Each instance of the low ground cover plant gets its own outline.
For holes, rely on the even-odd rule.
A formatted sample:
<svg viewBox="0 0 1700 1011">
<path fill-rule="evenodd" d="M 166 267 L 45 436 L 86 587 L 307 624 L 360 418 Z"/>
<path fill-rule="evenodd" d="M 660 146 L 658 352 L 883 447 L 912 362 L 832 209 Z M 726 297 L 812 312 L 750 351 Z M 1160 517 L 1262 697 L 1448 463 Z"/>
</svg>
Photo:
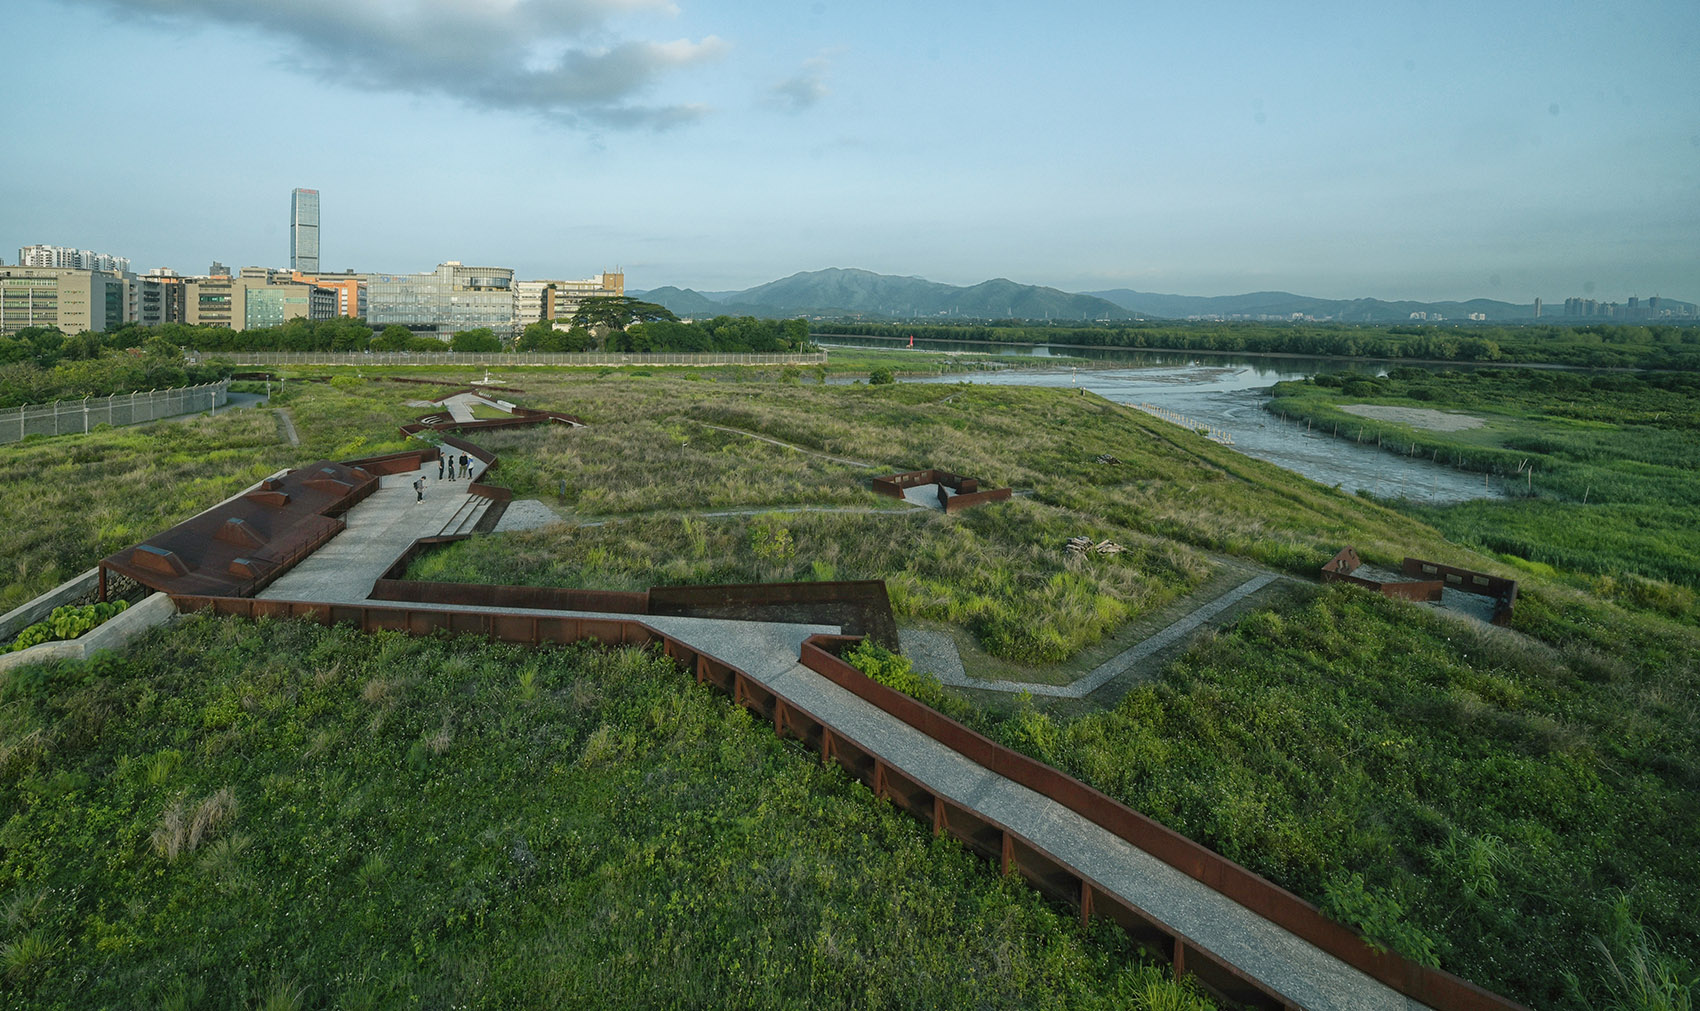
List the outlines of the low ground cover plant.
<svg viewBox="0 0 1700 1011">
<path fill-rule="evenodd" d="M 1361 432 L 1390 452 L 1419 454 L 1490 476 L 1513 496 L 1507 500 L 1482 500 L 1441 507 L 1407 505 L 1406 510 L 1458 541 L 1505 557 L 1580 576 L 1577 584 L 1693 621 L 1695 589 L 1700 589 L 1700 377 L 1686 373 L 1642 377 L 1492 369 L 1461 373 L 1395 369 L 1385 377 L 1327 375 L 1279 385 L 1269 408 L 1354 439 Z M 1340 407 L 1357 403 L 1417 407 L 1471 414 L 1487 422 L 1479 428 L 1443 432 L 1347 414 Z"/>
<path fill-rule="evenodd" d="M 1082 933 L 1073 917 L 911 820 L 650 652 L 560 647 L 535 651 L 471 640 L 415 639 L 300 623 L 194 617 L 148 636 L 127 654 L 0 684 L 0 951 L 0 1005 L 31 1008 L 324 1006 L 637 1007 L 676 1006 L 1209 1008 L 1209 1004 L 1137 958 L 1114 929 Z"/>
<path fill-rule="evenodd" d="M 10 646 L 9 652 L 17 652 L 45 642 L 77 639 L 129 607 L 126 600 L 112 602 L 101 602 L 85 605 L 65 605 L 55 608 L 45 620 L 28 625 L 20 631 Z"/>
</svg>

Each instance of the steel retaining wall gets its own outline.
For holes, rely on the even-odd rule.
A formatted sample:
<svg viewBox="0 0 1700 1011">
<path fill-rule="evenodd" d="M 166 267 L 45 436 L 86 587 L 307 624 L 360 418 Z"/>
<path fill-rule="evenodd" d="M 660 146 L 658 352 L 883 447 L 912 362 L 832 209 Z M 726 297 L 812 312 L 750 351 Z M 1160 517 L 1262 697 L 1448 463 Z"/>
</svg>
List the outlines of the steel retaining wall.
<svg viewBox="0 0 1700 1011">
<path fill-rule="evenodd" d="M 404 579 L 406 568 L 421 549 L 463 538 L 431 538 L 412 545 L 371 588 L 370 599 L 464 607 L 507 607 L 543 610 L 582 611 L 645 616 L 659 615 L 747 620 L 798 620 L 793 616 L 760 614 L 765 609 L 841 606 L 836 615 L 810 614 L 809 623 L 840 625 L 894 649 L 897 645 L 896 628 L 883 580 L 653 587 L 645 591 L 606 591 L 551 587 L 455 583 Z"/>
<path fill-rule="evenodd" d="M 661 646 L 663 653 L 702 684 L 713 685 L 741 706 L 774 725 L 776 736 L 793 738 L 904 811 L 956 839 L 972 851 L 997 863 L 1003 872 L 1016 871 L 1048 897 L 1119 924 L 1143 947 L 1173 963 L 1177 974 L 1190 973 L 1213 992 L 1248 1007 L 1284 1011 L 1290 1005 L 1166 924 L 1112 894 L 1031 839 L 936 792 L 924 781 L 889 765 L 870 747 L 732 665 L 635 620 L 511 614 L 348 604 L 175 595 L 171 599 L 180 612 L 207 610 L 219 615 L 310 620 L 322 625 L 355 624 L 364 632 L 387 630 L 418 636 L 440 633 L 481 635 L 500 641 L 538 646 L 592 640 L 606 646 Z M 846 642 L 859 641 L 859 637 L 815 637 Z M 842 664 L 815 645 L 816 652 Z"/>
<path fill-rule="evenodd" d="M 1090 820 L 1147 853 L 1388 986 L 1439 1011 L 1527 1011 L 1523 1006 L 1442 970 L 1424 967 L 1391 952 L 1375 950 L 1357 933 L 1324 917 L 1316 907 L 1260 876 L 1050 766 L 998 744 L 907 695 L 872 680 L 838 657 L 835 652 L 856 641 L 852 636 L 813 636 L 803 644 L 801 662 L 827 679 L 982 766 L 1044 796 Z M 1176 938 L 1177 964 L 1184 949 L 1209 956 L 1183 938 Z M 1083 892 L 1087 916 L 1102 896 Z M 1067 869 L 1077 879 L 1085 880 L 1079 872 Z"/>
<path fill-rule="evenodd" d="M 1177 974 L 1191 974 L 1217 995 L 1254 1008 L 1287 1009 L 1292 1005 L 1166 923 L 1120 898 L 1031 839 L 940 794 L 923 780 L 888 765 L 874 751 L 732 665 L 635 620 L 197 596 L 172 597 L 177 609 L 248 617 L 301 618 L 327 625 L 352 622 L 364 631 L 391 630 L 413 635 L 470 634 L 535 646 L 591 640 L 611 646 L 661 646 L 666 657 L 773 724 L 777 735 L 797 739 L 903 810 L 1022 877 L 1047 896 L 1077 908 L 1083 920 L 1109 918 L 1146 949 L 1172 961 Z M 1381 982 L 1440 1011 L 1528 1011 L 1520 1005 L 1439 970 L 1419 966 L 1391 953 L 1374 951 L 1355 932 L 1328 920 L 1302 899 L 1049 766 L 1000 746 L 912 698 L 869 679 L 834 654 L 860 637 L 815 635 L 803 643 L 800 659 L 809 669 L 989 770 L 1053 800 Z"/>
</svg>

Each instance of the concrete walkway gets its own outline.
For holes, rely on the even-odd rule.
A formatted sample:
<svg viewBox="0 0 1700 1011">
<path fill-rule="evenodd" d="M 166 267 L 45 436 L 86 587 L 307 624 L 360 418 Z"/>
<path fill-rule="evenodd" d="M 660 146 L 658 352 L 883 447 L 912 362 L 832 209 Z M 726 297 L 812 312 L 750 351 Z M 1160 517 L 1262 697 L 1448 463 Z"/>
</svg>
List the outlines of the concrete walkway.
<svg viewBox="0 0 1700 1011">
<path fill-rule="evenodd" d="M 800 645 L 810 634 L 837 632 L 837 627 L 660 616 L 636 616 L 641 621 L 693 647 L 736 666 L 934 792 L 1000 822 L 1074 866 L 1108 890 L 1160 920 L 1281 995 L 1294 1006 L 1319 1011 L 1421 1011 L 1425 1006 L 1400 994 L 1162 862 L 1070 810 L 987 769 L 814 673 L 797 661 Z M 607 614 L 511 608 L 461 608 L 409 602 L 406 607 L 607 618 Z"/>
<path fill-rule="evenodd" d="M 417 472 L 381 476 L 379 489 L 344 514 L 345 529 L 256 596 L 263 598 L 351 603 L 366 599 L 373 583 L 416 540 L 472 525 L 465 521 L 488 506 L 486 500 L 469 494 L 468 489 L 484 465 L 472 458 L 470 478 L 438 479 L 435 461 Z M 423 501 L 417 501 L 411 482 L 423 474 L 427 482 Z"/>
<path fill-rule="evenodd" d="M 462 393 L 444 399 L 439 403 L 456 422 L 469 422 L 478 420 L 475 415 L 473 405 L 496 406 L 494 399 L 480 394 L 472 393 Z"/>
<path fill-rule="evenodd" d="M 932 671 L 945 685 L 983 690 L 1059 698 L 1082 699 L 1150 656 L 1179 643 L 1212 618 L 1281 577 L 1275 574 L 1263 574 L 1246 581 L 1227 593 L 1201 606 L 1179 620 L 1103 663 L 1075 681 L 1061 686 L 1030 682 L 979 679 L 968 676 L 948 634 L 917 630 L 904 634 L 921 639 L 922 647 L 918 652 L 932 664 Z"/>
<path fill-rule="evenodd" d="M 987 769 L 810 671 L 797 661 L 801 642 L 811 634 L 839 632 L 836 626 L 754 622 L 662 616 L 638 616 L 645 624 L 736 666 L 934 792 L 1004 824 L 1075 867 L 1107 889 L 1170 926 L 1299 1007 L 1320 1011 L 1415 1011 L 1422 1007 L 1058 804 Z M 353 603 L 365 600 L 372 583 L 415 539 L 439 532 L 467 504 L 466 483 L 435 479 L 433 465 L 425 502 L 414 502 L 413 473 L 383 477 L 381 488 L 346 514 L 347 529 L 260 595 L 272 599 Z M 605 614 L 508 608 L 461 608 L 408 602 L 408 608 L 609 617 Z M 1183 621 L 1202 622 L 1201 610 Z M 1233 592 L 1250 593 L 1253 580 Z M 1229 606 L 1222 597 L 1211 606 Z"/>
</svg>

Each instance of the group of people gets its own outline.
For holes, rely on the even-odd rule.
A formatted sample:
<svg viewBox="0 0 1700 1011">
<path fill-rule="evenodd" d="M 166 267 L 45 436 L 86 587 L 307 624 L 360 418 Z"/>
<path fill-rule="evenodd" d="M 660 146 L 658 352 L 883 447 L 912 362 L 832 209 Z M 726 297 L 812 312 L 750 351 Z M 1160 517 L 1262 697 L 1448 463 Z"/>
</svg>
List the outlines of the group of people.
<svg viewBox="0 0 1700 1011">
<path fill-rule="evenodd" d="M 455 481 L 457 472 L 461 478 L 469 478 L 471 459 L 464 451 L 457 456 L 440 452 L 438 459 L 439 470 L 438 479 L 442 480 L 446 475 L 448 480 Z M 423 500 L 423 492 L 426 482 L 425 476 L 421 476 L 412 483 L 416 494 L 416 502 Z"/>
</svg>

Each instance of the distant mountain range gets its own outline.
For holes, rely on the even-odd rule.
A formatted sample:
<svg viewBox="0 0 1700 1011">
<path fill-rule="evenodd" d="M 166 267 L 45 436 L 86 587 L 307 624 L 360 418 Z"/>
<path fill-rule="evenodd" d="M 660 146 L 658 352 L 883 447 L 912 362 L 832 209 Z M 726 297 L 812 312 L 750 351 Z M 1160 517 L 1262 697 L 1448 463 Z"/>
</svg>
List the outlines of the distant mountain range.
<svg viewBox="0 0 1700 1011">
<path fill-rule="evenodd" d="M 1107 299 L 999 279 L 963 287 L 857 269 L 834 268 L 801 273 L 742 291 L 705 293 L 668 286 L 641 293 L 641 297 L 664 305 L 681 316 L 734 315 L 861 317 L 881 319 L 909 319 L 927 317 L 978 319 L 1059 319 L 1068 320 L 1131 319 L 1139 314 Z"/>
<path fill-rule="evenodd" d="M 1190 296 L 1147 293 L 1122 288 L 1076 294 L 1001 278 L 963 287 L 857 269 L 832 268 L 805 272 L 740 291 L 701 292 L 669 286 L 632 294 L 664 305 L 683 318 L 720 315 L 803 316 L 829 318 L 975 320 L 1006 319 L 1072 321 L 1205 318 L 1282 320 L 1296 317 L 1359 323 L 1384 323 L 1426 319 L 1469 320 L 1474 313 L 1489 321 L 1525 321 L 1534 318 L 1534 306 L 1487 299 L 1438 302 L 1321 299 L 1277 291 L 1227 296 Z M 1543 306 L 1543 317 L 1579 322 L 1590 318 L 1561 317 L 1563 303 Z M 1666 299 L 1665 304 L 1696 316 L 1695 305 Z M 1592 319 L 1599 322 L 1634 322 L 1621 316 Z"/>
</svg>

